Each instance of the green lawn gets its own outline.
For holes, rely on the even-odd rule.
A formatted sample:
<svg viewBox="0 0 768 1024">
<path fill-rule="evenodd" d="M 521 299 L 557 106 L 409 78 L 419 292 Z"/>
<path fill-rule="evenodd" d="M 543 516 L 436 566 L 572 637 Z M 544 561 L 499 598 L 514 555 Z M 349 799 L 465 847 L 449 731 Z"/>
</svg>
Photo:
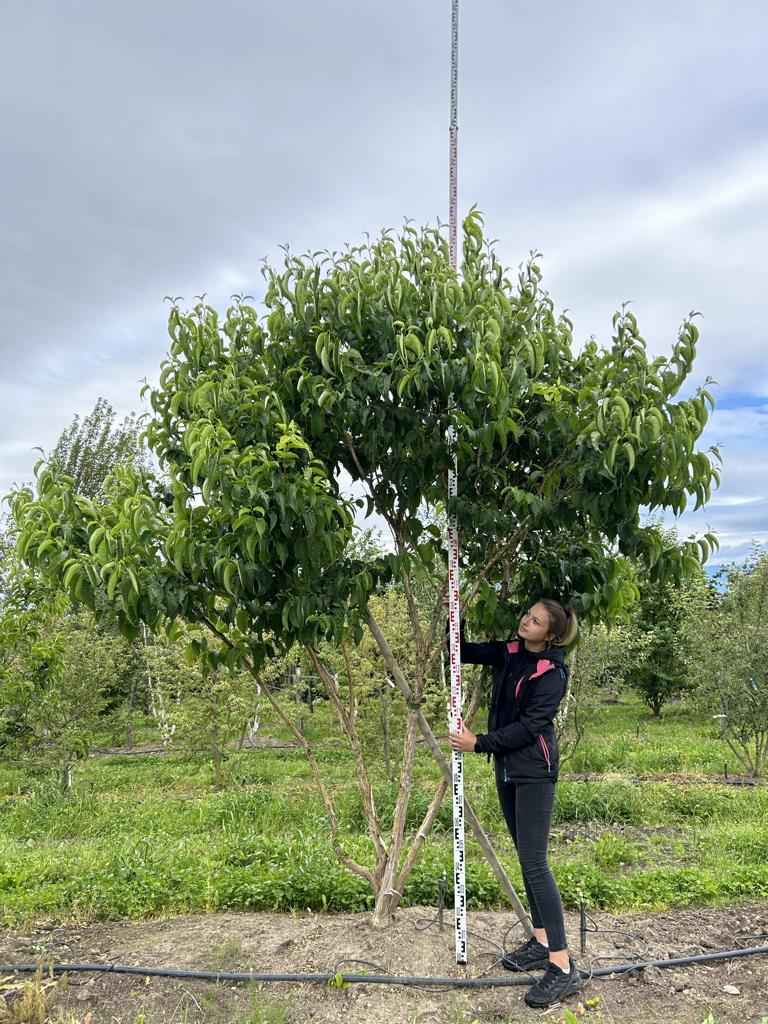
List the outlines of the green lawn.
<svg viewBox="0 0 768 1024">
<path fill-rule="evenodd" d="M 0 921 L 14 925 L 41 918 L 117 918 L 231 909 L 301 909 L 362 910 L 372 901 L 363 882 L 339 867 L 331 849 L 328 824 L 303 755 L 297 748 L 234 752 L 227 763 L 228 788 L 214 793 L 212 768 L 204 756 L 181 754 L 95 757 L 76 769 L 74 792 L 64 799 L 16 770 L 0 768 Z M 551 852 L 566 905 L 574 907 L 582 890 L 592 906 L 619 910 L 722 903 L 768 895 L 768 788 L 729 787 L 706 779 L 719 774 L 729 755 L 712 720 L 695 721 L 677 707 L 654 721 L 637 701 L 627 699 L 605 709 L 605 719 L 593 728 L 567 770 L 591 775 L 589 780 L 559 782 Z M 353 767 L 324 704 L 306 723 L 338 810 L 344 846 L 359 859 L 371 860 Z M 466 758 L 466 793 L 498 847 L 513 882 L 520 884 L 519 872 L 497 803 L 490 769 L 483 757 Z M 447 800 L 405 893 L 404 903 L 434 903 L 439 876 L 451 872 L 450 805 Z M 482 854 L 472 839 L 468 843 L 468 890 L 471 907 L 504 905 L 501 894 Z M 437 783 L 437 771 L 423 746 L 418 753 L 415 786 L 407 820 L 415 832 Z M 385 821 L 391 819 L 396 790 L 379 764 L 375 773 L 376 801 Z M 638 774 L 654 776 L 653 781 L 637 781 Z"/>
</svg>

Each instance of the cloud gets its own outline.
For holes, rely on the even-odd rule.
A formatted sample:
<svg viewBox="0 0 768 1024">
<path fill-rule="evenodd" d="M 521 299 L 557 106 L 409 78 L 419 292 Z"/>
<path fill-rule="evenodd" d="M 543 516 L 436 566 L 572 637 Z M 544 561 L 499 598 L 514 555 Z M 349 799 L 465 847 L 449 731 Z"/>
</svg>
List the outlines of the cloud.
<svg viewBox="0 0 768 1024">
<path fill-rule="evenodd" d="M 220 307 L 234 290 L 261 295 L 260 259 L 286 240 L 297 250 L 334 248 L 410 216 L 421 222 L 446 216 L 449 8 L 443 0 L 362 4 L 349 0 L 252 4 L 244 0 L 107 3 L 12 0 L 0 42 L 0 114 L 4 127 L 3 245 L 0 255 L 0 493 L 14 480 L 29 479 L 36 443 L 49 448 L 74 413 L 86 414 L 101 394 L 122 414 L 138 407 L 139 380 L 155 377 L 168 344 L 162 295 L 206 293 Z M 696 378 L 716 377 L 719 403 L 706 437 L 722 441 L 726 462 L 721 491 L 706 513 L 745 543 L 764 510 L 756 497 L 768 489 L 765 424 L 768 371 L 765 366 L 764 268 L 768 262 L 768 192 L 764 55 L 768 10 L 762 0 L 743 0 L 736 23 L 728 5 L 648 0 L 642 10 L 604 0 L 522 8 L 492 0 L 477 0 L 462 8 L 459 107 L 459 197 L 462 210 L 477 200 L 505 261 L 515 266 L 532 247 L 544 251 L 545 282 L 557 306 L 571 309 L 578 338 L 609 339 L 611 314 L 629 298 L 653 352 L 668 352 L 682 317 L 693 308 L 703 312 Z M 746 399 L 738 413 L 721 406 L 736 391 Z"/>
</svg>

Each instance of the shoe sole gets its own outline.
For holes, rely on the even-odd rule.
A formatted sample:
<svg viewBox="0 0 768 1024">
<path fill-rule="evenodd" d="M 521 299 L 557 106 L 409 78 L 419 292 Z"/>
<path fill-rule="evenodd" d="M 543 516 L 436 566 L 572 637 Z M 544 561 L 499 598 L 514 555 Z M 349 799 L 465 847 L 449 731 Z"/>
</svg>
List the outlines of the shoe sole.
<svg viewBox="0 0 768 1024">
<path fill-rule="evenodd" d="M 529 1001 L 527 993 L 524 999 L 525 1003 L 531 1008 L 540 1009 L 545 1009 L 558 1003 L 581 990 L 585 985 L 587 980 L 579 971 L 579 976 L 571 987 L 559 997 L 549 1002 L 539 1002 L 535 1000 Z"/>
</svg>

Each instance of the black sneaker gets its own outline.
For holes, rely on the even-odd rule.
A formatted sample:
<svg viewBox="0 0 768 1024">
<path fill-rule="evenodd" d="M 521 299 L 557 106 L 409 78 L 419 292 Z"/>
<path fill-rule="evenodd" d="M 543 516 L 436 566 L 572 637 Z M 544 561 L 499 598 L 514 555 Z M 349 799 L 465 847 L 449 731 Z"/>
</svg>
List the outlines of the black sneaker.
<svg viewBox="0 0 768 1024">
<path fill-rule="evenodd" d="M 526 943 L 517 949 L 504 954 L 501 961 L 504 968 L 511 971 L 519 971 L 523 972 L 540 969 L 545 969 L 549 963 L 549 952 L 547 947 L 538 941 L 535 937 L 531 937 Z"/>
<path fill-rule="evenodd" d="M 545 1008 L 564 999 L 570 995 L 580 990 L 585 984 L 585 980 L 576 967 L 572 959 L 570 959 L 570 972 L 566 973 L 553 963 L 549 963 L 545 975 L 527 991 L 524 998 L 527 1005 L 534 1008 Z"/>
</svg>

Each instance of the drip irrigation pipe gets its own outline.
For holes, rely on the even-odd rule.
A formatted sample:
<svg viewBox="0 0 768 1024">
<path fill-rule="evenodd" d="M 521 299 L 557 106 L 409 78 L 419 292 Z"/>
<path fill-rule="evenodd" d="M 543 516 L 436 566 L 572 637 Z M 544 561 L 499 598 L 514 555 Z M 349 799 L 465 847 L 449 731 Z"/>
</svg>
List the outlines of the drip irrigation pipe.
<svg viewBox="0 0 768 1024">
<path fill-rule="evenodd" d="M 42 968 L 57 973 L 93 972 L 195 980 L 247 982 L 327 983 L 331 982 L 420 986 L 425 985 L 457 988 L 502 987 L 531 984 L 531 976 L 527 974 L 512 974 L 506 977 L 461 978 L 405 976 L 378 974 L 229 972 L 195 971 L 168 968 L 135 966 L 105 963 L 82 963 L 62 964 L 25 963 L 21 964 L 0 964 L 0 973 L 33 973 Z M 582 973 L 591 978 L 604 977 L 652 967 L 663 968 L 731 959 L 751 955 L 768 954 L 768 945 L 670 959 L 648 960 L 605 967 Z"/>
</svg>

